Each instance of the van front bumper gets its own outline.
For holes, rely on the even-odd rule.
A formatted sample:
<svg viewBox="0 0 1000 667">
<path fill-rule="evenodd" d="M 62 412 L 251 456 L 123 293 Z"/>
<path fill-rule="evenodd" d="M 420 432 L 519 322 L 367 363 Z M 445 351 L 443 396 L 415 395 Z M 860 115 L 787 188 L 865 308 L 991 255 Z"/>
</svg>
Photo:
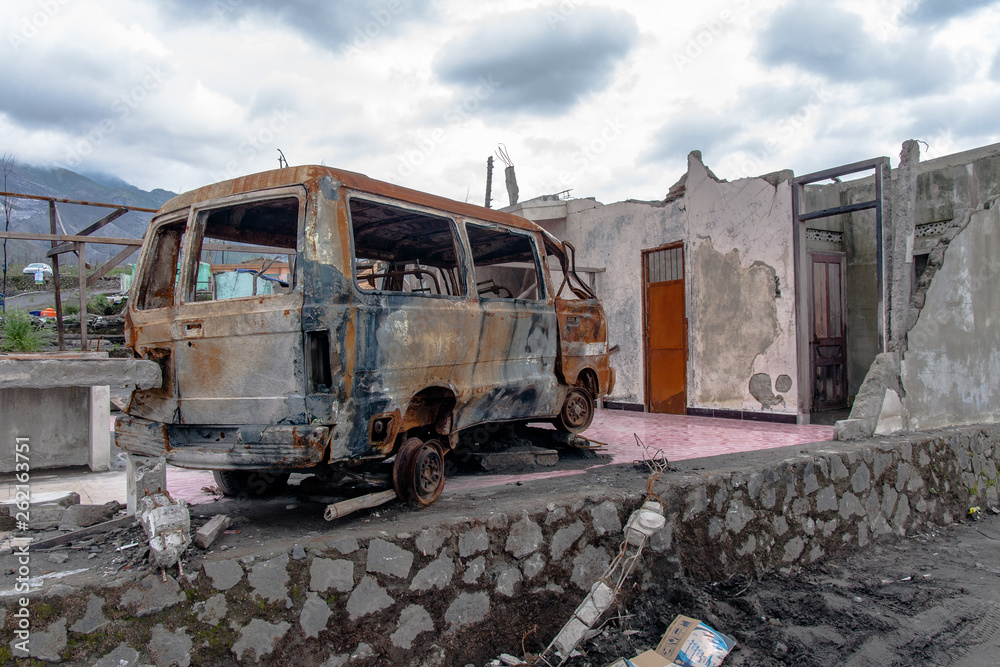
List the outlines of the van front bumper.
<svg viewBox="0 0 1000 667">
<path fill-rule="evenodd" d="M 268 469 L 287 469 L 312 467 L 324 462 L 329 439 L 329 428 L 324 426 L 298 425 L 251 425 L 231 426 L 166 424 L 124 414 L 116 419 L 115 440 L 118 447 L 128 453 L 141 456 L 164 457 L 168 463 L 180 467 L 213 470 Z"/>
</svg>

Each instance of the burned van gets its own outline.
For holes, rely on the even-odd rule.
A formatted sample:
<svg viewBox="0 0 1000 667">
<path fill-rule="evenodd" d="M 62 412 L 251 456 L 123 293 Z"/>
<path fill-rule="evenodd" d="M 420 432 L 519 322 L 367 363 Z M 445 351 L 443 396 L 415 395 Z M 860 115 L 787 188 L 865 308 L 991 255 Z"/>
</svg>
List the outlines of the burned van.
<svg viewBox="0 0 1000 667">
<path fill-rule="evenodd" d="M 421 505 L 435 501 L 444 485 L 443 455 L 456 445 L 462 430 L 498 422 L 552 421 L 559 430 L 576 433 L 589 427 L 597 398 L 611 391 L 616 376 L 610 365 L 605 314 L 592 289 L 575 273 L 573 248 L 524 218 L 399 187 L 347 171 L 309 165 L 256 174 L 197 189 L 168 201 L 152 219 L 138 260 L 126 317 L 126 341 L 136 357 L 155 361 L 162 368 L 162 386 L 133 393 L 125 415 L 116 421 L 116 442 L 130 454 L 165 457 L 174 466 L 212 470 L 224 494 L 258 493 L 282 486 L 292 471 L 331 475 L 394 458 L 391 473 L 397 495 Z"/>
</svg>

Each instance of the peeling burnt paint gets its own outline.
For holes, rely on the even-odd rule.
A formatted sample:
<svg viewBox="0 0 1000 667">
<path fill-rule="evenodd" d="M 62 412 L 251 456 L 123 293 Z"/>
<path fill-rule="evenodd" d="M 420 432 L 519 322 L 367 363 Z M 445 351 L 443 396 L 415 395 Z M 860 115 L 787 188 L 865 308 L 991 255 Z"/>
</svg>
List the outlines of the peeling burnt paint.
<svg viewBox="0 0 1000 667">
<path fill-rule="evenodd" d="M 543 255 L 537 259 L 538 298 L 479 298 L 464 224 L 474 223 L 482 229 L 515 230 L 520 243 L 556 257 L 572 275 L 572 253 L 550 235 L 523 218 L 381 183 L 358 174 L 319 167 L 302 167 L 253 175 L 186 193 L 168 202 L 154 220 L 145 244 L 153 245 L 161 218 L 175 225 L 190 210 L 183 260 L 189 267 L 197 248 L 198 212 L 241 202 L 266 201 L 267 191 L 298 198 L 300 212 L 291 286 L 286 294 L 202 301 L 194 298 L 197 270 L 182 270 L 172 297 L 142 310 L 142 298 L 129 299 L 128 342 L 138 356 L 161 359 L 166 383 L 160 389 L 135 393 L 128 412 L 115 430 L 119 446 L 134 454 L 165 455 L 171 464 L 210 469 L 302 469 L 391 455 L 408 436 L 430 437 L 455 446 L 460 431 L 488 422 L 557 419 L 571 386 L 588 388 L 595 399 L 613 389 L 614 373 L 609 361 L 606 318 L 601 304 L 574 274 L 576 299 L 557 299 Z M 454 293 L 433 295 L 363 289 L 357 284 L 349 199 L 357 195 L 391 203 L 395 210 L 447 221 L 456 231 Z M 146 247 L 140 257 L 139 273 L 150 270 L 159 254 Z M 156 270 L 174 272 L 173 260 Z"/>
</svg>

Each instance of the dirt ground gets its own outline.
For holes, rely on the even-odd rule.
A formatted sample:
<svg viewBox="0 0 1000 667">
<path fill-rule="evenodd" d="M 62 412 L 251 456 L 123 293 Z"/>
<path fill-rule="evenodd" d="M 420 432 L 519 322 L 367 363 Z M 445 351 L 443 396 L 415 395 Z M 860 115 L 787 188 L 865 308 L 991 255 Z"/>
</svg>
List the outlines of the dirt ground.
<svg viewBox="0 0 1000 667">
<path fill-rule="evenodd" d="M 654 646 L 676 614 L 692 616 L 737 640 L 737 646 L 723 662 L 726 667 L 810 666 L 881 667 L 921 665 L 952 665 L 964 667 L 994 667 L 1000 663 L 1000 516 L 986 510 L 981 519 L 932 530 L 890 544 L 876 545 L 846 558 L 828 560 L 796 575 L 773 575 L 751 581 L 739 576 L 719 582 L 695 582 L 662 570 L 656 573 L 658 582 L 620 608 L 592 639 L 581 646 L 583 654 L 566 663 L 572 667 L 601 666 L 620 656 L 631 657 Z"/>
</svg>

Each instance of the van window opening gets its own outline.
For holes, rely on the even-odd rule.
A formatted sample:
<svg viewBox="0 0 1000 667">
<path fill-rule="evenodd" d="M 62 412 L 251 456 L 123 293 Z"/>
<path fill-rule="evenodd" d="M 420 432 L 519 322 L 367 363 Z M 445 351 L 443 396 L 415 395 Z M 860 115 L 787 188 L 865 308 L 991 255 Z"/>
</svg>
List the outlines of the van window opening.
<svg viewBox="0 0 1000 667">
<path fill-rule="evenodd" d="M 279 199 L 241 203 L 199 212 L 197 225 L 204 230 L 192 253 L 198 260 L 190 265 L 186 301 L 210 301 L 237 298 L 286 294 L 294 289 L 296 248 L 299 225 L 300 203 L 296 197 L 284 197 Z"/>
<path fill-rule="evenodd" d="M 546 259 L 553 283 L 559 285 L 556 289 L 556 298 L 568 300 L 578 300 L 597 299 L 596 295 L 592 288 L 582 279 L 576 271 L 575 258 L 575 247 L 565 241 L 561 245 L 550 238 L 545 238 Z"/>
<path fill-rule="evenodd" d="M 350 218 L 353 232 L 355 279 L 358 288 L 364 292 L 393 292 L 427 296 L 464 296 L 467 290 L 459 267 L 454 223 L 449 219 L 403 208 L 352 197 L 349 201 Z"/>
<path fill-rule="evenodd" d="M 469 223 L 466 227 L 472 253 L 477 289 L 481 299 L 541 300 L 545 297 L 539 279 L 537 256 L 533 243 L 528 235 L 501 229 L 495 229 Z"/>
<path fill-rule="evenodd" d="M 155 236 L 150 245 L 149 255 L 140 282 L 136 304 L 137 310 L 148 310 L 173 307 L 174 295 L 179 275 L 179 258 L 185 230 L 185 220 L 179 221 L 162 225 L 155 230 Z"/>
</svg>

